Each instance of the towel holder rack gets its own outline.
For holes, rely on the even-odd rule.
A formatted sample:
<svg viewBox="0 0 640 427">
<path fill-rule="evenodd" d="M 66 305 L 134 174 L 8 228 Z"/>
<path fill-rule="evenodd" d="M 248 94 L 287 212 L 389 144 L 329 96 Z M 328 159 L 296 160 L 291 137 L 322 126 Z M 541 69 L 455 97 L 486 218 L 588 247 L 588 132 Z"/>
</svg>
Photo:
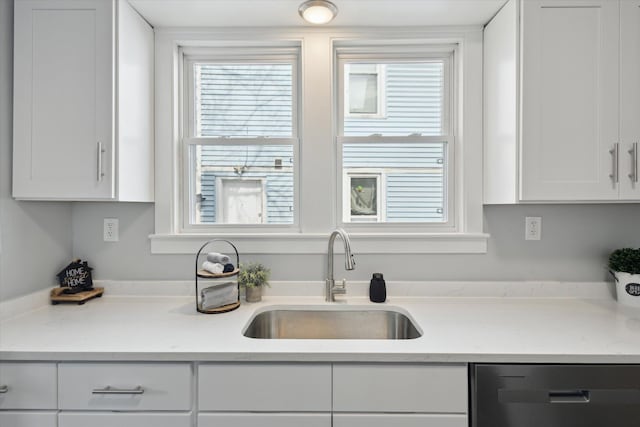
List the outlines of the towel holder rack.
<svg viewBox="0 0 640 427">
<path fill-rule="evenodd" d="M 239 285 L 237 275 L 238 277 L 240 263 L 238 251 L 236 247 L 231 241 L 223 239 L 213 239 L 204 243 L 197 252 L 195 259 L 195 296 L 196 308 L 198 312 L 208 314 L 214 314 L 223 313 L 235 310 L 240 306 Z M 227 243 L 233 249 L 236 258 L 235 269 L 231 272 L 215 274 L 199 268 L 199 259 L 206 247 L 217 242 Z M 225 278 L 228 282 L 234 282 L 238 292 L 237 301 L 232 303 L 217 307 L 209 308 L 203 307 L 202 300 L 199 288 L 199 280 L 218 281 Z"/>
</svg>

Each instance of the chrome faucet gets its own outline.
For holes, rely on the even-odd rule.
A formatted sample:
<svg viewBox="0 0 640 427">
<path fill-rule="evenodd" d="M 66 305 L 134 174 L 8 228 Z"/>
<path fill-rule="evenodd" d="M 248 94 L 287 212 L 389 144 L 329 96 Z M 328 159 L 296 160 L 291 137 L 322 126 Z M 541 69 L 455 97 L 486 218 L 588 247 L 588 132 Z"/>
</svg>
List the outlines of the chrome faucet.
<svg viewBox="0 0 640 427">
<path fill-rule="evenodd" d="M 335 286 L 333 261 L 334 249 L 334 243 L 337 236 L 340 236 L 344 244 L 345 258 L 345 270 L 355 270 L 355 262 L 354 257 L 351 251 L 350 240 L 345 230 L 338 228 L 332 232 L 329 239 L 328 248 L 327 278 L 325 282 L 325 301 L 330 302 L 335 302 L 335 294 L 347 294 L 344 280 L 341 286 Z"/>
</svg>

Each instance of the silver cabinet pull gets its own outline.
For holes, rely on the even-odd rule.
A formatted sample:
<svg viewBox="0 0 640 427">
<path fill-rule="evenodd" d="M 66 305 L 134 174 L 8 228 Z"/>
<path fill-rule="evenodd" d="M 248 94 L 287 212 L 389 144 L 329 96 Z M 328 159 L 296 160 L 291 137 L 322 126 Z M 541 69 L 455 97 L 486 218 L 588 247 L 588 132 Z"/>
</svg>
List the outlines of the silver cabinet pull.
<svg viewBox="0 0 640 427">
<path fill-rule="evenodd" d="M 609 176 L 613 181 L 616 185 L 619 181 L 619 169 L 618 165 L 619 155 L 619 143 L 615 143 L 613 147 L 609 152 L 612 156 L 612 172 Z"/>
<path fill-rule="evenodd" d="M 105 152 L 102 142 L 98 142 L 97 145 L 97 181 L 100 182 L 104 176 L 105 175 L 103 171 L 103 155 Z"/>
<path fill-rule="evenodd" d="M 9 386 L 7 385 L 1 385 L 0 388 L 0 394 L 3 394 L 8 393 L 9 389 Z"/>
<path fill-rule="evenodd" d="M 631 156 L 631 172 L 628 176 L 631 180 L 632 183 L 639 183 L 638 168 L 638 142 L 632 143 L 632 148 L 628 152 Z"/>
<path fill-rule="evenodd" d="M 124 389 L 114 388 L 110 386 L 106 386 L 106 387 L 98 389 L 93 389 L 91 394 L 137 394 L 135 395 L 143 394 L 145 390 L 142 386 L 138 386 L 133 389 Z"/>
</svg>

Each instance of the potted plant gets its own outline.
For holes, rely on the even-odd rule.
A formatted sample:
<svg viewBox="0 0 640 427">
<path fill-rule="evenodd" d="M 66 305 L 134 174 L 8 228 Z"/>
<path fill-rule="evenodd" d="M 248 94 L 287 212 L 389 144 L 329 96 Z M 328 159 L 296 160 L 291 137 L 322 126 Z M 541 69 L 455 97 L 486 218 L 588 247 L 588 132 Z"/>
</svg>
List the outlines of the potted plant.
<svg viewBox="0 0 640 427">
<path fill-rule="evenodd" d="M 612 252 L 610 256 L 608 265 L 611 273 L 614 277 L 616 282 L 616 292 L 618 302 L 624 305 L 640 307 L 640 248 L 636 249 L 630 248 L 622 248 Z"/>
<path fill-rule="evenodd" d="M 261 301 L 262 293 L 262 286 L 268 286 L 268 282 L 270 274 L 270 270 L 260 263 L 249 263 L 240 265 L 238 280 L 240 286 L 244 287 L 246 291 L 245 297 L 247 302 L 257 302 Z"/>
</svg>

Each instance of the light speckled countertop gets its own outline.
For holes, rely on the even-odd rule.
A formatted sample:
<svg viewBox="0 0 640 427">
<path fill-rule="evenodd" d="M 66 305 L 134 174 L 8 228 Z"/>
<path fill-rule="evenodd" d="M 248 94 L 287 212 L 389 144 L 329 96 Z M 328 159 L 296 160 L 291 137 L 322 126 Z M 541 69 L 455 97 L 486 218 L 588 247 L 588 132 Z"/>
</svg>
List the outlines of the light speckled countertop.
<svg viewBox="0 0 640 427">
<path fill-rule="evenodd" d="M 583 293 L 580 297 L 540 296 L 535 292 L 526 297 L 510 292 L 470 292 L 473 296 L 390 296 L 386 304 L 372 304 L 364 296 L 349 296 L 335 306 L 355 306 L 396 307 L 409 314 L 422 330 L 422 337 L 411 340 L 264 340 L 243 337 L 242 332 L 255 312 L 270 306 L 328 305 L 320 296 L 265 296 L 262 303 L 244 304 L 235 311 L 217 315 L 203 315 L 195 311 L 192 296 L 114 296 L 120 292 L 111 292 L 84 305 L 41 305 L 0 321 L 0 360 L 47 360 L 246 361 L 362 361 L 580 363 L 640 363 L 640 310 L 620 306 L 605 291 Z M 451 293 L 465 294 L 459 286 Z"/>
</svg>

